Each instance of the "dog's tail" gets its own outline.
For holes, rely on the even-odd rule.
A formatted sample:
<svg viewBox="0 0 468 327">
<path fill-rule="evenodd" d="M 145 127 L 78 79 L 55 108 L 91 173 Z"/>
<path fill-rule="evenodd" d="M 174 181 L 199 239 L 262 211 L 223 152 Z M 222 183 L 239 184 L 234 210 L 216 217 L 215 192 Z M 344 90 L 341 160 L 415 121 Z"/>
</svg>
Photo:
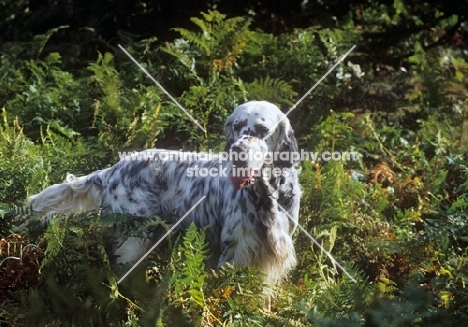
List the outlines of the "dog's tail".
<svg viewBox="0 0 468 327">
<path fill-rule="evenodd" d="M 66 214 L 82 212 L 94 210 L 99 210 L 102 199 L 102 183 L 101 174 L 105 171 L 96 171 L 88 175 L 80 177 L 76 177 L 72 175 L 67 176 L 66 182 L 52 185 L 35 195 L 28 198 L 28 203 L 34 212 L 40 216 L 44 223 L 48 223 L 53 214 Z"/>
</svg>

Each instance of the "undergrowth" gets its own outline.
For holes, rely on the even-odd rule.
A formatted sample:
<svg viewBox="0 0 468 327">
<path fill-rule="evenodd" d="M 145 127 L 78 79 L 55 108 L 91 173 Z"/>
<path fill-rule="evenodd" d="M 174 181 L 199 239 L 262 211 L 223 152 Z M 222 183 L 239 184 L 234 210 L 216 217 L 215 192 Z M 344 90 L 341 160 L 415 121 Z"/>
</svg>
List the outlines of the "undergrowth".
<svg viewBox="0 0 468 327">
<path fill-rule="evenodd" d="M 467 71 L 466 54 L 459 47 L 425 46 L 427 40 L 440 37 L 432 29 L 413 34 L 410 41 L 390 47 L 405 68 L 397 69 L 365 55 L 359 47 L 369 49 L 369 35 L 409 21 L 420 24 L 401 0 L 392 5 L 357 5 L 346 18 L 329 27 L 313 26 L 275 35 L 253 28 L 247 17 L 230 17 L 213 10 L 192 19 L 193 28 L 175 28 L 179 38 L 164 43 L 148 37 L 126 38 L 126 49 L 171 92 L 208 132 L 204 133 L 120 52 L 106 46 L 76 65 L 52 39 L 71 27 L 60 26 L 32 37 L 32 43 L 11 43 L 7 51 L 2 47 L 0 59 L 0 149 L 0 260 L 12 255 L 23 259 L 6 259 L 0 266 L 0 324 L 7 326 L 413 326 L 459 326 L 468 321 L 467 262 L 468 229 L 467 224 L 468 196 Z M 106 229 L 116 224 L 129 236 L 160 235 L 168 229 L 170 215 L 139 220 L 139 230 L 133 230 L 117 215 L 102 217 L 98 212 L 55 217 L 45 231 L 24 205 L 24 199 L 51 184 L 61 182 L 68 172 L 80 175 L 110 166 L 119 159 L 116 153 L 153 147 L 191 150 L 223 150 L 222 126 L 233 107 L 247 100 L 268 100 L 286 110 L 291 107 L 355 42 L 359 48 L 314 90 L 289 116 L 301 149 L 308 151 L 353 151 L 359 154 L 356 161 L 303 161 L 300 166 L 301 200 L 300 223 L 346 270 L 356 281 L 351 280 L 300 228 L 293 235 L 298 264 L 284 283 L 273 287 L 268 298 L 259 270 L 227 266 L 217 271 L 206 271 L 204 262 L 210 251 L 202 231 L 190 226 L 185 233 L 175 235 L 140 264 L 120 285 L 116 282 L 131 267 L 112 265 L 106 251 Z M 437 16 L 439 30 L 456 23 L 457 15 Z M 18 216 L 36 222 L 17 233 L 12 233 Z M 22 251 L 29 242 L 40 246 Z"/>
</svg>

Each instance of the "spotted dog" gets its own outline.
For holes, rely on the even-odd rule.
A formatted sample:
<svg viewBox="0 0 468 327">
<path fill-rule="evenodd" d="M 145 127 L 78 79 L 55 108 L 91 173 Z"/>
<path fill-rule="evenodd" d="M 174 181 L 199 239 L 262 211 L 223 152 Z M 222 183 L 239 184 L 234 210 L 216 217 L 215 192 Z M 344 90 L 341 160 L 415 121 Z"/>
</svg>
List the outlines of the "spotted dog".
<svg viewBox="0 0 468 327">
<path fill-rule="evenodd" d="M 177 228 L 184 229 L 193 221 L 199 227 L 209 226 L 206 230 L 206 239 L 209 244 L 210 255 L 206 266 L 216 269 L 228 262 L 236 266 L 256 266 L 265 273 L 265 282 L 271 284 L 279 283 L 296 264 L 295 251 L 291 237 L 297 225 L 301 191 L 298 181 L 298 172 L 294 167 L 298 162 L 296 141 L 289 121 L 275 105 L 264 101 L 251 101 L 238 106 L 227 120 L 224 131 L 227 139 L 226 149 L 223 155 L 209 156 L 195 155 L 177 151 L 151 150 L 136 153 L 124 158 L 112 167 L 48 187 L 40 193 L 29 198 L 29 204 L 45 223 L 55 214 L 66 214 L 78 212 L 103 210 L 101 214 L 122 213 L 143 217 L 150 217 L 173 211 L 176 217 L 182 217 L 202 197 L 207 196 L 184 220 Z M 130 237 L 113 244 L 110 255 L 117 257 L 117 262 L 130 262 L 138 260 L 150 246 L 148 238 Z"/>
</svg>

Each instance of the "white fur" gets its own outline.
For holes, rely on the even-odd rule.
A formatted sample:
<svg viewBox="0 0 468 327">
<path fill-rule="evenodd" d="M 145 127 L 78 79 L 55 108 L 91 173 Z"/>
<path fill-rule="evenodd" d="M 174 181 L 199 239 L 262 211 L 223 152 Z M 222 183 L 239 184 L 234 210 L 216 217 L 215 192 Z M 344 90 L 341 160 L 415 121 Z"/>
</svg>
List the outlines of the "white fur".
<svg viewBox="0 0 468 327">
<path fill-rule="evenodd" d="M 179 227 L 183 230 L 192 220 L 199 227 L 209 226 L 205 235 L 211 251 L 207 268 L 218 268 L 229 262 L 238 266 L 256 266 L 265 273 L 265 282 L 273 284 L 280 282 L 296 264 L 295 252 L 291 237 L 298 220 L 300 192 L 297 173 L 293 166 L 298 162 L 286 161 L 262 161 L 240 162 L 206 158 L 194 160 L 175 159 L 166 161 L 161 158 L 163 150 L 148 150 L 123 159 L 111 168 L 94 172 L 86 176 L 69 179 L 66 183 L 53 185 L 29 199 L 29 205 L 47 222 L 52 215 L 101 210 L 103 215 L 114 213 L 126 213 L 144 218 L 171 212 L 181 218 L 202 196 L 207 198 L 195 208 Z M 289 122 L 275 105 L 261 101 L 253 101 L 237 107 L 226 123 L 227 149 L 239 152 L 257 151 L 265 154 L 277 151 L 297 152 L 297 145 Z M 149 239 L 131 237 L 113 245 L 112 254 L 118 257 L 117 262 L 137 261 L 149 246 Z M 233 177 L 233 165 L 241 165 L 252 171 L 280 168 L 288 174 L 278 177 L 259 175 L 248 180 Z M 230 176 L 205 177 L 188 175 L 187 170 L 196 167 L 226 169 Z M 143 155 L 149 158 L 145 160 L 132 160 Z M 120 237 L 119 231 L 115 231 L 115 236 Z M 277 204 L 286 209 L 284 213 Z"/>
</svg>

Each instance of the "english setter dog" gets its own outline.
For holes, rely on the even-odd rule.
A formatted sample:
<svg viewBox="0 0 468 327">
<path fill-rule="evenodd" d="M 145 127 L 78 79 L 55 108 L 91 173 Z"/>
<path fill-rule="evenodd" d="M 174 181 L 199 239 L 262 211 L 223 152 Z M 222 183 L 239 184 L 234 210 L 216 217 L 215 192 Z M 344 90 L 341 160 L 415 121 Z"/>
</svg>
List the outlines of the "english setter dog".
<svg viewBox="0 0 468 327">
<path fill-rule="evenodd" d="M 207 196 L 184 220 L 178 227 L 181 231 L 193 222 L 199 227 L 207 226 L 206 235 L 210 252 L 206 267 L 216 269 L 228 262 L 236 266 L 255 266 L 265 273 L 264 283 L 273 284 L 280 282 L 295 265 L 296 261 L 292 238 L 298 219 L 301 190 L 298 181 L 298 172 L 294 166 L 300 161 L 295 137 L 289 121 L 275 105 L 264 101 L 251 101 L 238 106 L 227 120 L 224 131 L 227 139 L 226 155 L 218 156 L 198 155 L 193 158 L 193 153 L 175 151 L 151 150 L 135 153 L 123 159 L 113 166 L 61 184 L 56 184 L 29 198 L 29 205 L 46 223 L 53 214 L 66 214 L 78 212 L 102 210 L 102 214 L 123 213 L 141 217 L 150 217 L 174 211 L 176 217 L 182 217 L 202 197 Z M 138 260 L 149 247 L 149 240 L 142 237 L 130 237 L 114 244 L 110 253 L 118 258 L 116 262 L 130 262 Z"/>
</svg>

